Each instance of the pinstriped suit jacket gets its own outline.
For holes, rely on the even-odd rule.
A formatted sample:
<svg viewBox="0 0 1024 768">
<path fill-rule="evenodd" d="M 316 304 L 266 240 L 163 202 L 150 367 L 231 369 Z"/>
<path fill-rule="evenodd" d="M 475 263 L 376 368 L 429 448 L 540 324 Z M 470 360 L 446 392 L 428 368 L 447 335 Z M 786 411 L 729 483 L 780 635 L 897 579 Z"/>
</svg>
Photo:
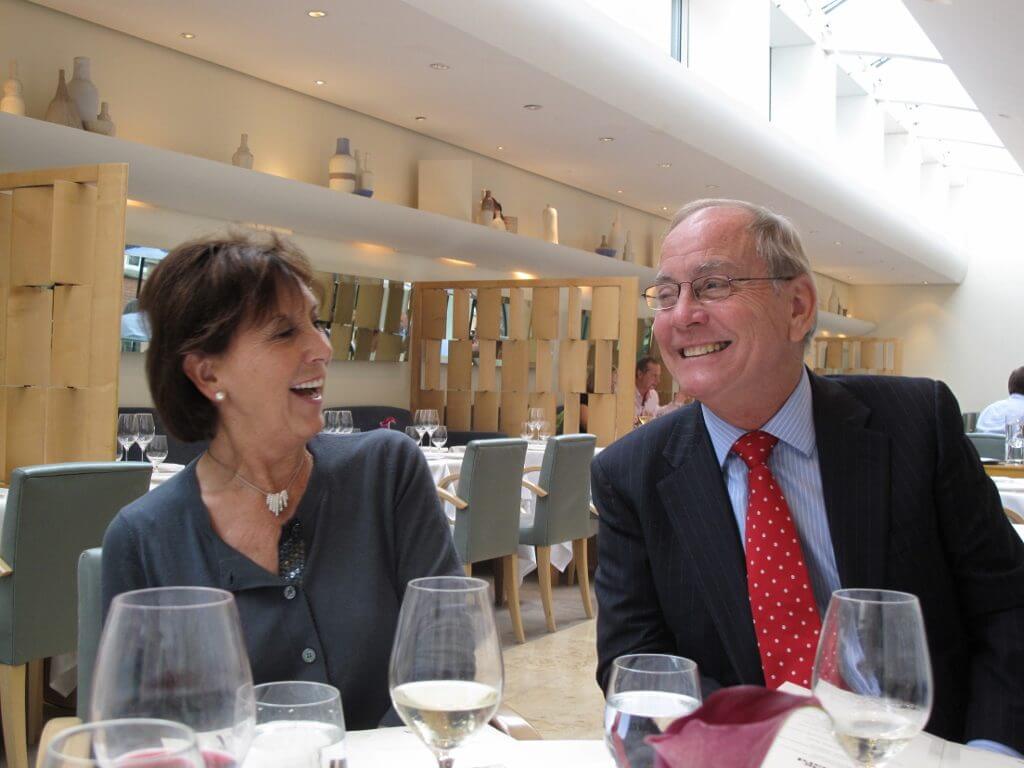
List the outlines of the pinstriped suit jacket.
<svg viewBox="0 0 1024 768">
<path fill-rule="evenodd" d="M 958 404 L 945 384 L 926 379 L 860 376 L 825 378 L 812 375 L 813 412 L 826 509 L 842 587 L 893 588 L 918 595 L 923 609 L 935 681 L 935 700 L 927 730 L 950 740 L 991 739 L 1024 751 L 1024 545 L 1004 516 L 996 489 L 983 471 L 974 448 L 964 436 Z M 694 404 L 639 428 L 603 451 L 592 464 L 592 490 L 600 515 L 597 570 L 599 682 L 604 688 L 614 657 L 635 652 L 675 653 L 698 661 L 706 693 L 721 685 L 764 684 L 747 595 L 744 552 L 724 483 L 698 404 Z"/>
</svg>

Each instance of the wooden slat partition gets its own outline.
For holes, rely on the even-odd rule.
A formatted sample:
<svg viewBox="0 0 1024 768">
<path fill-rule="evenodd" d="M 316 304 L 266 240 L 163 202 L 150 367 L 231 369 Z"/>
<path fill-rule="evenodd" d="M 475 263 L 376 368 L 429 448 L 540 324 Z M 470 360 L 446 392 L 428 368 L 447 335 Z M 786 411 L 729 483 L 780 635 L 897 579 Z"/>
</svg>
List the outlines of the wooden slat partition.
<svg viewBox="0 0 1024 768">
<path fill-rule="evenodd" d="M 590 400 L 588 430 L 598 435 L 598 445 L 605 446 L 632 429 L 634 404 L 631 386 L 612 394 L 612 370 L 619 361 L 628 361 L 629 372 L 635 359 L 638 285 L 635 278 L 554 279 L 416 283 L 413 287 L 410 309 L 411 408 L 446 407 L 443 418 L 450 428 L 505 432 L 517 436 L 531 406 L 544 408 L 549 421 L 555 422 L 557 404 L 562 403 L 564 432 L 571 433 L 579 430 L 580 395 L 588 391 L 588 360 L 593 356 L 595 375 Z M 584 338 L 583 313 L 587 300 L 591 305 L 588 338 Z M 441 342 L 447 341 L 447 361 L 440 360 Z M 449 301 L 454 302 L 450 327 L 446 313 Z"/>
</svg>

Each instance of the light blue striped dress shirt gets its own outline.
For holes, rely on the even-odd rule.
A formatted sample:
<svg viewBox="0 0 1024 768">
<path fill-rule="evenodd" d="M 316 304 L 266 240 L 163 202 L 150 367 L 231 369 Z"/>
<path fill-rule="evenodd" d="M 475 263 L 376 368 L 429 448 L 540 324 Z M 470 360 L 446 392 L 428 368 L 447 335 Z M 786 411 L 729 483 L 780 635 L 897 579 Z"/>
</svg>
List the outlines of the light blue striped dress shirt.
<svg viewBox="0 0 1024 768">
<path fill-rule="evenodd" d="M 769 467 L 780 485 L 798 532 L 819 612 L 823 615 L 831 595 L 840 585 L 825 507 L 813 419 L 812 394 L 808 375 L 805 368 L 798 385 L 777 413 L 760 430 L 779 438 L 769 460 Z M 731 447 L 746 431 L 724 421 L 702 404 L 704 419 L 727 486 L 727 490 L 739 531 L 741 542 L 745 541 L 745 527 L 747 510 L 748 468 L 739 457 L 731 452 Z"/>
</svg>

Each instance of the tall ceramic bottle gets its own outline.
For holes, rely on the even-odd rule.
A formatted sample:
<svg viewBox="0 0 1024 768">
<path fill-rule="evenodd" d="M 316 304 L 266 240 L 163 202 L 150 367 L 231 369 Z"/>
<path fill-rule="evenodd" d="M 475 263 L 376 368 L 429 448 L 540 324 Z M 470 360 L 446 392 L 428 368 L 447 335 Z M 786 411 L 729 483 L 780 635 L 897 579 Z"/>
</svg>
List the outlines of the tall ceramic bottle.
<svg viewBox="0 0 1024 768">
<path fill-rule="evenodd" d="M 49 105 L 44 117 L 46 121 L 81 129 L 83 126 L 82 121 L 74 102 L 70 97 L 65 79 L 65 70 L 61 69 L 59 73 L 59 79 L 56 93 Z"/>
<path fill-rule="evenodd" d="M 254 161 L 254 157 L 248 145 L 248 134 L 242 132 L 239 146 L 232 157 L 232 164 L 236 166 L 248 169 L 252 169 Z"/>
<path fill-rule="evenodd" d="M 622 253 L 624 244 L 622 232 L 620 213 L 616 211 L 611 227 L 608 239 L 608 247 L 620 254 Z"/>
<path fill-rule="evenodd" d="M 558 235 L 558 217 L 557 210 L 548 204 L 543 211 L 542 215 L 543 221 L 543 239 L 550 243 L 558 244 L 559 240 Z"/>
<path fill-rule="evenodd" d="M 97 118 L 100 110 L 100 103 L 98 90 L 91 80 L 91 63 L 89 57 L 74 57 L 74 71 L 72 79 L 68 83 L 68 92 L 76 107 L 79 115 L 83 122 L 91 121 Z"/>
<path fill-rule="evenodd" d="M 353 193 L 356 188 L 356 162 L 350 151 L 350 143 L 348 138 L 342 137 L 337 139 L 336 153 L 329 159 L 329 186 L 331 190 Z"/>
<path fill-rule="evenodd" d="M 9 63 L 9 79 L 4 82 L 3 87 L 3 96 L 0 100 L 0 112 L 24 116 L 25 114 L 25 104 L 22 93 L 22 84 L 17 75 L 17 60 L 11 59 Z"/>
<path fill-rule="evenodd" d="M 477 223 L 489 226 L 494 218 L 495 205 L 495 201 L 489 189 L 483 189 L 477 215 Z"/>
<path fill-rule="evenodd" d="M 355 193 L 365 197 L 372 197 L 374 192 L 374 175 L 369 166 L 370 160 L 370 152 L 361 153 L 356 151 L 357 176 Z"/>
</svg>

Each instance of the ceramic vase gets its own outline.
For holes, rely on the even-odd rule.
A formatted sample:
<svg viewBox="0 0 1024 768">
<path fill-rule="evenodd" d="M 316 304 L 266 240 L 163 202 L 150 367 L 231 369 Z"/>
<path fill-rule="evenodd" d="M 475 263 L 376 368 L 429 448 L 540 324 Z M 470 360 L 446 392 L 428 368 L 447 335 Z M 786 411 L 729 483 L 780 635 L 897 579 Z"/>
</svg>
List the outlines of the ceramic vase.
<svg viewBox="0 0 1024 768">
<path fill-rule="evenodd" d="M 601 255 L 614 258 L 616 253 L 616 251 L 610 247 L 607 236 L 602 234 L 600 245 L 595 250 L 595 252 Z"/>
<path fill-rule="evenodd" d="M 617 253 L 621 253 L 623 249 L 624 244 L 621 225 L 620 214 L 617 210 L 613 219 L 608 239 L 608 247 Z"/>
<path fill-rule="evenodd" d="M 495 211 L 492 219 L 488 225 L 490 228 L 502 231 L 507 231 L 506 223 L 500 211 Z"/>
<path fill-rule="evenodd" d="M 477 223 L 489 226 L 494 218 L 495 202 L 489 189 L 485 189 L 481 191 L 481 201 L 476 216 Z"/>
<path fill-rule="evenodd" d="M 329 186 L 331 190 L 353 193 L 356 188 L 356 162 L 350 151 L 350 143 L 348 138 L 342 137 L 337 139 L 336 153 L 329 159 Z"/>
<path fill-rule="evenodd" d="M 254 161 L 254 157 L 248 146 L 248 133 L 242 133 L 239 146 L 236 150 L 232 157 L 232 165 L 248 169 L 252 169 Z"/>
<path fill-rule="evenodd" d="M 835 286 L 833 286 L 828 300 L 827 309 L 830 313 L 839 314 L 839 299 L 838 292 Z"/>
<path fill-rule="evenodd" d="M 90 69 L 91 63 L 89 57 L 74 57 L 74 73 L 67 86 L 68 92 L 78 111 L 79 116 L 83 122 L 96 119 L 100 110 L 99 93 L 90 76 Z"/>
<path fill-rule="evenodd" d="M 549 243 L 558 244 L 558 217 L 557 210 L 548 204 L 543 211 L 542 215 L 543 223 L 543 239 Z"/>
<path fill-rule="evenodd" d="M 44 118 L 47 121 L 79 129 L 83 128 L 82 121 L 75 104 L 70 97 L 65 79 L 65 70 L 61 69 L 59 73 L 59 79 L 56 94 L 47 109 Z"/>
<path fill-rule="evenodd" d="M 25 104 L 22 93 L 22 84 L 17 76 L 17 60 L 11 59 L 9 65 L 9 78 L 3 83 L 3 96 L 0 100 L 0 112 L 25 116 Z"/>
<path fill-rule="evenodd" d="M 372 197 L 374 192 L 374 175 L 369 167 L 370 153 L 366 152 L 361 154 L 358 150 L 356 153 L 357 176 L 355 193 L 365 197 Z"/>
<path fill-rule="evenodd" d="M 109 136 L 114 136 L 116 132 L 116 127 L 110 116 L 107 102 L 102 102 L 99 115 L 94 119 L 84 121 L 85 130 Z"/>
<path fill-rule="evenodd" d="M 628 262 L 633 262 L 634 257 L 631 239 L 631 230 L 627 230 L 626 233 L 621 256 L 622 260 Z"/>
</svg>

